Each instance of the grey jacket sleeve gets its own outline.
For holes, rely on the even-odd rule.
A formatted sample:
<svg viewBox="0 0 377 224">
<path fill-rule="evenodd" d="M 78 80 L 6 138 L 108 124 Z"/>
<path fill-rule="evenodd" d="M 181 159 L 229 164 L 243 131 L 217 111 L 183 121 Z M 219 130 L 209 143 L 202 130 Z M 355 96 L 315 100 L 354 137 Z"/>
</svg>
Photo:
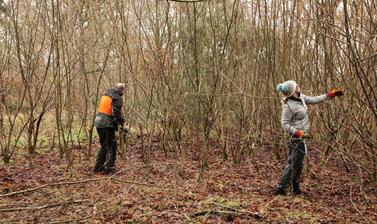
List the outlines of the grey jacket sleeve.
<svg viewBox="0 0 377 224">
<path fill-rule="evenodd" d="M 291 126 L 292 121 L 293 119 L 294 113 L 289 106 L 287 102 L 286 104 L 284 104 L 281 121 L 283 129 L 287 132 L 292 135 L 294 135 L 297 130 L 295 127 Z"/>
<path fill-rule="evenodd" d="M 304 100 L 305 104 L 317 104 L 322 102 L 328 99 L 327 94 L 325 94 L 317 96 L 307 96 L 303 94 L 301 94 L 300 98 Z"/>
</svg>

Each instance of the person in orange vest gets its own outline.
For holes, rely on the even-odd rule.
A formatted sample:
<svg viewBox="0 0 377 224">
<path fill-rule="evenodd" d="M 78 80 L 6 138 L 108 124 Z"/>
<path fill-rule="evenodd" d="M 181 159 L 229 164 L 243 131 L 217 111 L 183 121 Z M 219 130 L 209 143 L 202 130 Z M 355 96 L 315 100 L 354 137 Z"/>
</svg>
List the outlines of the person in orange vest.
<svg viewBox="0 0 377 224">
<path fill-rule="evenodd" d="M 114 88 L 108 90 L 105 94 L 101 96 L 98 109 L 98 112 L 95 118 L 94 125 L 95 126 L 100 139 L 100 144 L 101 146 L 97 155 L 96 163 L 94 168 L 94 172 L 98 173 L 99 172 L 110 173 L 115 171 L 115 164 L 117 148 L 117 143 L 115 135 L 115 132 L 118 131 L 119 125 L 122 129 L 124 122 L 124 118 L 121 111 L 122 107 L 122 97 L 126 89 L 126 85 L 123 83 L 117 83 Z"/>
</svg>

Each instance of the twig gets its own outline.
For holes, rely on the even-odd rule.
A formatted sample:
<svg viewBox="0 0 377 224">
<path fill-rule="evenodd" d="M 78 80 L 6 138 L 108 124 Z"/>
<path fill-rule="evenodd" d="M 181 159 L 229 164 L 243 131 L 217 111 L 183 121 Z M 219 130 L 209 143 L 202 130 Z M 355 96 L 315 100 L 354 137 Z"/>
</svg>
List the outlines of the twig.
<svg viewBox="0 0 377 224">
<path fill-rule="evenodd" d="M 184 212 L 184 216 L 188 222 L 193 223 L 193 221 L 190 216 L 185 213 Z"/>
<path fill-rule="evenodd" d="M 34 188 L 18 191 L 5 194 L 0 195 L 0 198 L 14 195 L 19 194 L 21 194 L 36 191 L 43 188 L 54 186 L 68 185 L 73 184 L 77 184 L 90 182 L 102 180 L 111 178 L 109 177 L 101 177 L 103 178 L 86 179 L 88 180 L 76 181 L 67 182 L 51 183 L 42 185 Z"/>
<path fill-rule="evenodd" d="M 232 207 L 227 206 L 216 202 L 211 202 L 211 203 L 221 207 L 229 209 L 238 213 L 248 214 L 254 217 L 255 218 L 259 219 L 263 218 L 263 215 L 259 214 L 260 213 L 255 213 L 243 210 L 236 209 Z"/>
<path fill-rule="evenodd" d="M 220 96 L 226 96 L 239 95 L 243 95 L 243 96 L 251 98 L 264 99 L 282 100 L 281 98 L 277 97 L 259 96 L 252 95 L 242 92 L 235 92 L 223 94 L 219 94 L 203 93 L 189 92 L 187 92 L 183 95 L 188 96 L 188 95 L 195 96 L 213 96 L 211 95 Z"/>
<path fill-rule="evenodd" d="M 131 181 L 122 180 L 114 178 L 111 178 L 111 182 L 112 181 L 119 183 L 131 184 L 143 186 L 154 187 L 162 189 L 174 190 L 173 188 L 169 188 L 165 186 L 154 185 L 154 184 L 143 183 Z"/>
<path fill-rule="evenodd" d="M 56 183 L 51 183 L 42 185 L 34 188 L 18 191 L 0 195 L 0 198 L 9 196 L 31 192 L 39 190 L 43 188 L 57 186 L 67 185 L 76 184 L 80 184 L 85 183 L 98 181 L 105 180 L 110 180 L 121 173 L 122 173 L 128 170 L 129 169 L 125 169 L 117 172 L 111 176 L 102 177 L 98 178 L 89 179 L 77 181 L 62 182 Z M 144 167 L 146 166 L 141 166 Z"/>
<path fill-rule="evenodd" d="M 357 64 L 363 61 L 377 56 L 377 52 L 376 54 L 371 55 L 358 60 L 358 61 L 355 62 L 355 64 Z"/>
<path fill-rule="evenodd" d="M 125 181 L 117 179 L 115 177 L 120 174 L 128 170 L 129 169 L 125 169 L 117 172 L 110 176 L 103 177 L 99 178 L 90 179 L 78 181 L 65 182 L 53 183 L 46 184 L 33 188 L 20 191 L 13 192 L 1 195 L 0 194 L 0 198 L 13 195 L 26 193 L 35 191 L 39 190 L 43 188 L 49 187 L 66 185 L 75 184 L 80 184 L 90 182 L 105 180 L 114 181 L 114 182 L 132 184 L 139 185 L 143 186 L 156 187 L 163 189 L 175 190 L 171 188 L 167 188 L 166 186 L 160 186 L 151 184 L 135 182 L 131 181 Z M 144 165 L 140 167 L 138 168 L 148 167 L 152 165 L 150 165 Z"/>
<path fill-rule="evenodd" d="M 87 217 L 79 218 L 75 219 L 65 220 L 58 221 L 48 222 L 48 224 L 52 224 L 67 223 L 75 223 L 86 220 L 92 217 L 90 216 L 85 216 Z"/>
<path fill-rule="evenodd" d="M 200 211 L 195 213 L 190 216 L 192 218 L 199 217 L 197 216 L 212 215 L 216 215 L 220 216 L 225 214 L 230 215 L 234 215 L 238 213 L 234 212 L 228 211 L 210 210 L 203 210 L 205 211 Z"/>
<path fill-rule="evenodd" d="M 81 218 L 66 220 L 58 220 L 50 222 L 48 222 L 48 224 L 52 224 L 65 223 L 78 223 L 76 222 L 87 220 L 92 218 L 97 214 L 95 213 L 91 214 L 93 215 L 89 215 Z M 109 206 L 107 208 L 101 211 L 101 213 L 105 213 L 110 210 L 114 208 Z M 114 204 L 118 205 L 122 200 L 123 199 L 120 199 Z M 100 202 L 96 202 L 95 204 L 94 202 L 94 206 L 95 206 Z"/>
<path fill-rule="evenodd" d="M 119 172 L 115 174 L 110 177 L 109 178 L 110 181 L 113 181 L 119 183 L 131 184 L 138 185 L 142 186 L 155 187 L 166 190 L 174 190 L 176 189 L 165 187 L 167 186 L 161 186 L 147 183 L 143 183 L 132 181 L 123 180 L 117 179 L 114 177 L 120 173 L 122 172 L 120 170 Z M 141 166 L 144 167 L 148 167 L 152 165 L 144 165 L 146 166 Z"/>
<path fill-rule="evenodd" d="M 368 220 L 364 217 L 364 213 L 363 215 L 362 213 L 357 207 L 353 201 L 352 196 L 352 183 L 350 186 L 349 193 L 349 197 L 351 202 L 353 206 L 363 219 L 364 219 L 365 223 L 369 223 Z"/>
<path fill-rule="evenodd" d="M 3 223 L 21 223 L 21 219 L 18 217 L 19 218 L 15 218 L 6 220 L 2 220 Z"/>
<path fill-rule="evenodd" d="M 262 217 L 256 217 L 248 213 L 238 212 L 233 211 L 215 210 L 203 210 L 205 211 L 200 211 L 193 214 L 189 217 L 194 218 L 199 216 L 208 215 L 216 216 L 228 215 L 241 216 L 243 215 L 249 217 L 260 219 Z"/>
<path fill-rule="evenodd" d="M 55 207 L 67 205 L 71 204 L 75 204 L 85 202 L 89 200 L 77 200 L 75 201 L 68 201 L 68 202 L 52 204 L 40 206 L 34 207 L 35 206 L 23 207 L 19 207 L 4 209 L 0 209 L 0 212 L 10 212 L 26 210 L 38 210 Z"/>
</svg>

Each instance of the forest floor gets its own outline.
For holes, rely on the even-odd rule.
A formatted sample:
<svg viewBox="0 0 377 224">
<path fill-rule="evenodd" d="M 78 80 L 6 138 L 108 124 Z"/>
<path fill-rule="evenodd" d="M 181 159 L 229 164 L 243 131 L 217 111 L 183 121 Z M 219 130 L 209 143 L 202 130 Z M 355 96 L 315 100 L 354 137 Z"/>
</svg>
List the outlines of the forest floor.
<svg viewBox="0 0 377 224">
<path fill-rule="evenodd" d="M 224 160 L 217 142 L 211 144 L 208 169 L 204 171 L 199 181 L 199 158 L 195 144 L 188 143 L 190 150 L 178 159 L 172 152 L 166 155 L 158 149 L 159 142 L 156 138 L 150 151 L 148 165 L 142 162 L 141 143 L 137 141 L 127 149 L 125 159 L 117 157 L 117 172 L 109 175 L 92 173 L 95 160 L 95 154 L 89 158 L 84 154 L 88 149 L 76 147 L 72 150 L 74 157 L 72 168 L 67 170 L 67 161 L 59 159 L 59 154 L 55 152 L 40 153 L 32 159 L 32 168 L 27 157 L 20 152 L 9 165 L 0 164 L 0 223 L 7 223 L 377 223 L 377 183 L 369 183 L 359 177 L 357 169 L 347 173 L 342 161 L 332 157 L 325 163 L 321 162 L 323 149 L 315 144 L 309 144 L 309 152 L 303 174 L 302 190 L 306 193 L 300 196 L 274 196 L 273 192 L 285 163 L 284 157 L 281 161 L 274 159 L 272 149 L 267 146 L 256 150 L 254 154 L 245 158 L 240 164 L 235 164 L 230 160 Z M 95 152 L 98 147 L 97 142 L 94 146 Z"/>
</svg>

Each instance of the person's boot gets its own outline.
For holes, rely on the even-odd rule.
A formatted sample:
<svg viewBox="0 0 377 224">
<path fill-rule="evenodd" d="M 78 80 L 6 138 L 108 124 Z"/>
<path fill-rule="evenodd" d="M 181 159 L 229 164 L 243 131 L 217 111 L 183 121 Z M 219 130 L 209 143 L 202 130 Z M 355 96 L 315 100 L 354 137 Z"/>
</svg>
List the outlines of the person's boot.
<svg viewBox="0 0 377 224">
<path fill-rule="evenodd" d="M 103 172 L 105 170 L 103 165 L 97 164 L 96 164 L 93 171 L 96 173 Z"/>
<path fill-rule="evenodd" d="M 293 193 L 294 195 L 298 195 L 302 194 L 302 192 L 299 187 L 299 183 L 293 183 L 292 185 L 293 189 Z"/>
<path fill-rule="evenodd" d="M 287 194 L 285 190 L 281 188 L 277 188 L 274 192 L 273 194 L 276 195 L 286 195 Z"/>
<path fill-rule="evenodd" d="M 105 166 L 103 171 L 105 174 L 109 174 L 117 172 L 116 171 L 115 166 L 109 166 L 111 167 Z"/>
</svg>

